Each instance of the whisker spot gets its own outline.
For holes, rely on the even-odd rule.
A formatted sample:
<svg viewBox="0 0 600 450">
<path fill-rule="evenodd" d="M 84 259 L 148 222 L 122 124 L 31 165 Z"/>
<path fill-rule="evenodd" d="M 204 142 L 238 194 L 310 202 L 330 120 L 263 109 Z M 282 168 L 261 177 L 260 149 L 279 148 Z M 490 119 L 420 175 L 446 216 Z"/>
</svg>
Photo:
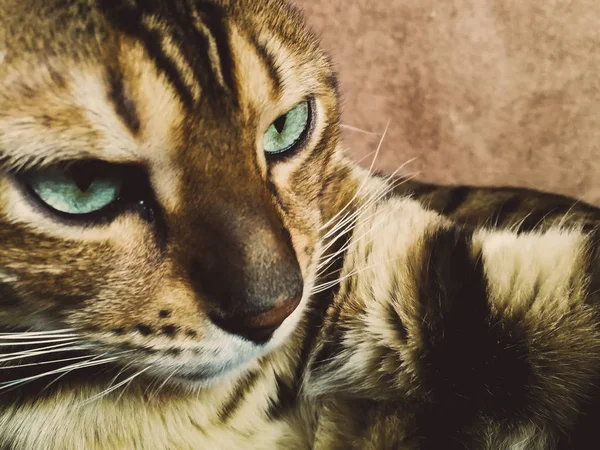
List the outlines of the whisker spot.
<svg viewBox="0 0 600 450">
<path fill-rule="evenodd" d="M 171 311 L 169 310 L 161 310 L 159 313 L 159 318 L 169 318 L 171 315 Z"/>
<path fill-rule="evenodd" d="M 136 326 L 136 330 L 141 334 L 144 336 L 148 336 L 152 334 L 153 332 L 152 328 L 150 326 L 143 324 L 139 324 Z"/>
<path fill-rule="evenodd" d="M 166 325 L 162 327 L 161 328 L 161 332 L 166 335 L 170 337 L 172 337 L 176 335 L 179 329 L 180 328 L 175 325 Z"/>
</svg>

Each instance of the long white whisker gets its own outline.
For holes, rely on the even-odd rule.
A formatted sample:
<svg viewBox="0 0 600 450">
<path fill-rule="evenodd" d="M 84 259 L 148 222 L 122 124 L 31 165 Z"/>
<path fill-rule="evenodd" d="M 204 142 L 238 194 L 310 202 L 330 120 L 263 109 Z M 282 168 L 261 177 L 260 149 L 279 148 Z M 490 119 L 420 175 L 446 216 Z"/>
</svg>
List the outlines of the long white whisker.
<svg viewBox="0 0 600 450">
<path fill-rule="evenodd" d="M 88 344 L 78 345 L 70 347 L 69 346 L 75 343 L 72 342 L 66 342 L 68 343 L 59 344 L 40 348 L 34 350 L 17 352 L 8 354 L 0 359 L 0 363 L 17 359 L 33 357 L 34 356 L 39 356 L 44 354 L 58 352 L 62 351 L 83 350 L 89 349 L 91 346 Z"/>
<path fill-rule="evenodd" d="M 69 333 L 73 332 L 78 330 L 72 328 L 57 330 L 47 331 L 34 331 L 36 332 L 28 331 L 24 332 L 4 333 L 0 333 L 0 338 L 13 336 L 18 337 L 22 337 L 26 338 L 29 336 L 50 335 Z"/>
<path fill-rule="evenodd" d="M 32 381 L 48 376 L 55 374 L 64 372 L 68 370 L 74 370 L 108 363 L 117 359 L 116 357 L 90 362 L 84 362 L 78 363 L 54 370 L 33 376 L 27 377 L 9 382 L 0 383 L 0 391 L 14 386 Z"/>
<path fill-rule="evenodd" d="M 346 129 L 350 131 L 358 132 L 363 134 L 370 135 L 378 136 L 380 134 L 379 133 L 367 131 L 350 125 L 344 124 L 340 124 L 340 128 Z"/>
<path fill-rule="evenodd" d="M 388 121 L 385 129 L 382 135 L 379 143 L 376 150 L 375 155 L 373 159 L 369 168 L 367 176 L 364 179 L 352 198 L 350 199 L 342 209 L 320 228 L 321 230 L 325 229 L 329 227 L 331 223 L 335 221 L 339 215 L 343 213 L 353 202 L 359 196 L 362 191 L 364 187 L 368 182 L 375 164 L 375 162 L 378 156 L 385 138 L 389 129 L 390 121 Z"/>
<path fill-rule="evenodd" d="M 313 295 L 326 290 L 345 280 L 354 276 L 366 270 L 375 268 L 393 261 L 396 261 L 400 258 L 398 257 L 386 260 L 358 269 L 353 270 L 353 271 L 346 275 L 333 281 L 324 283 L 320 285 L 315 286 L 311 291 L 311 295 Z"/>
<path fill-rule="evenodd" d="M 89 403 L 97 400 L 107 395 L 116 390 L 125 384 L 130 382 L 137 377 L 145 372 L 151 368 L 147 367 L 138 372 L 119 383 L 103 391 L 102 392 L 91 397 L 84 402 L 78 406 L 82 406 Z"/>
<path fill-rule="evenodd" d="M 381 187 L 373 192 L 369 197 L 365 198 L 363 204 L 356 211 L 352 211 L 349 217 L 346 213 L 341 220 L 337 222 L 333 229 L 332 229 L 323 236 L 322 239 L 326 239 L 330 235 L 335 232 L 336 227 L 342 226 L 346 223 L 353 220 L 353 218 L 360 213 L 361 207 L 371 204 L 389 193 L 395 188 L 413 179 L 418 173 L 413 173 L 406 177 L 398 180 L 393 180 L 397 173 L 405 166 L 403 165 L 397 169 L 384 180 Z M 409 160 L 405 165 L 411 162 Z"/>
<path fill-rule="evenodd" d="M 335 238 L 330 240 L 330 242 L 322 248 L 322 252 L 326 252 L 339 238 L 353 227 L 353 222 L 362 212 L 388 193 L 392 189 L 385 184 L 383 187 L 373 192 L 371 198 L 367 198 L 356 210 L 347 212 L 338 223 L 319 239 L 324 243 L 329 237 L 337 235 Z"/>
<path fill-rule="evenodd" d="M 318 270 L 329 261 L 333 259 L 337 256 L 342 253 L 347 249 L 354 243 L 359 241 L 362 239 L 362 235 L 360 238 L 356 238 L 349 241 L 340 249 L 333 254 L 328 254 L 326 260 L 319 262 L 317 266 L 317 270 Z M 361 217 L 360 222 L 356 223 L 350 223 L 346 229 L 340 231 L 340 235 L 344 234 L 351 229 L 355 229 L 368 221 L 378 214 L 376 210 L 375 212 L 366 217 Z M 361 214 L 373 205 L 368 204 L 363 209 L 362 207 L 360 212 Z M 331 243 L 324 247 L 326 251 L 331 245 Z M 331 242 L 335 242 L 340 237 L 338 236 Z M 369 232 L 364 233 L 368 234 Z"/>
<path fill-rule="evenodd" d="M 174 376 L 178 369 L 174 369 L 171 373 L 158 387 L 151 396 L 154 398 L 159 395 L 160 392 L 172 377 Z"/>
<path fill-rule="evenodd" d="M 24 364 L 8 366 L 0 366 L 0 370 L 12 369 L 19 368 L 35 366 L 41 365 L 52 364 L 83 359 L 89 358 L 89 354 L 84 356 L 81 356 L 70 358 L 55 360 Z"/>
<path fill-rule="evenodd" d="M 48 339 L 59 338 L 78 337 L 78 334 L 70 333 L 63 333 L 59 334 L 58 333 L 54 334 L 50 334 L 44 335 L 40 334 L 30 335 L 20 335 L 22 334 L 8 335 L 8 334 L 0 336 L 0 341 L 9 340 L 15 340 L 19 341 L 23 340 Z"/>
<path fill-rule="evenodd" d="M 357 224 L 351 223 L 344 229 L 340 231 L 338 236 L 333 239 L 326 245 L 324 247 L 322 251 L 324 255 L 327 259 L 319 262 L 318 261 L 317 270 L 319 270 L 333 260 L 340 254 L 347 250 L 350 246 L 359 241 L 363 238 L 353 239 L 344 245 L 343 247 L 333 254 L 325 254 L 324 252 L 332 246 L 338 239 L 352 228 L 359 226 L 372 218 L 376 213 L 373 214 L 365 218 L 361 218 L 361 221 Z M 367 209 L 369 208 L 393 189 L 398 186 L 391 184 L 388 189 L 387 189 L 363 205 L 360 209 L 356 211 L 357 216 L 363 213 Z M 402 182 L 409 181 L 411 178 L 400 180 Z"/>
<path fill-rule="evenodd" d="M 26 342 L 21 341 L 13 343 L 0 343 L 0 347 L 6 347 L 27 346 L 37 344 L 47 344 L 52 343 L 71 342 L 80 338 L 77 337 L 70 338 L 64 338 L 48 340 L 42 340 L 38 341 Z"/>
<path fill-rule="evenodd" d="M 111 380 L 108 387 L 110 389 L 114 384 L 122 373 L 127 370 L 127 368 L 134 364 L 135 363 L 135 359 L 134 359 L 123 366 L 119 371 Z"/>
<path fill-rule="evenodd" d="M 354 218 L 361 214 L 363 210 L 368 208 L 396 188 L 407 182 L 412 180 L 418 173 L 413 173 L 406 177 L 395 180 L 393 179 L 401 167 L 400 167 L 382 182 L 382 186 L 378 189 L 371 193 L 370 197 L 365 198 L 363 202 L 357 210 L 353 211 L 351 215 L 345 214 L 344 219 L 338 222 L 335 227 L 323 236 L 322 235 L 321 240 L 325 240 L 330 235 L 336 232 L 336 228 L 339 228 L 345 224 L 354 220 Z"/>
<path fill-rule="evenodd" d="M 361 240 L 370 235 L 373 230 L 373 228 L 370 229 L 370 230 L 365 233 L 359 238 L 355 241 L 353 241 L 353 244 L 356 244 Z M 338 278 L 334 280 L 326 283 L 323 284 L 325 284 L 334 283 L 331 285 L 334 285 L 343 279 L 344 278 Z M 312 290 L 317 289 L 318 286 L 314 286 Z M 373 236 L 369 241 L 369 242 L 373 240 L 374 238 Z M 393 261 L 394 260 L 390 260 L 386 262 Z M 329 267 L 328 265 L 326 269 Z"/>
<path fill-rule="evenodd" d="M 52 381 L 46 385 L 45 389 L 47 389 L 52 385 L 57 382 L 63 377 L 67 375 L 75 369 L 71 369 L 61 374 Z M 115 353 L 110 353 L 110 357 L 116 356 L 120 356 L 120 355 L 133 352 L 135 350 L 126 350 L 128 351 L 123 351 Z M 88 361 L 93 361 L 103 357 L 109 354 L 109 352 L 105 352 L 103 353 L 95 356 Z"/>
<path fill-rule="evenodd" d="M 367 159 L 375 153 L 376 153 L 376 150 L 374 150 L 370 152 L 365 154 L 363 157 L 355 161 L 356 163 L 360 165 L 363 161 Z"/>
<path fill-rule="evenodd" d="M 121 391 L 119 394 L 117 398 L 117 401 L 119 401 L 125 393 L 127 389 L 131 384 L 136 377 L 137 375 L 133 377 L 130 377 L 130 379 L 125 386 Z M 151 368 L 149 367 L 145 368 L 147 369 Z M 141 375 L 141 373 L 138 373 L 138 375 Z"/>
</svg>

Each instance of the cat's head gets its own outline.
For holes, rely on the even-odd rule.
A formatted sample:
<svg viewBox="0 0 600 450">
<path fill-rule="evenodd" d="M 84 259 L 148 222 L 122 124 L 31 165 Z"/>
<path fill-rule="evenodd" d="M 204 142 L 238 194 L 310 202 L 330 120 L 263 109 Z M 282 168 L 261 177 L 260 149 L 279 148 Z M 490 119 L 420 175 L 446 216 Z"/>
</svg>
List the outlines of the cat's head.
<svg viewBox="0 0 600 450">
<path fill-rule="evenodd" d="M 295 10 L 280 0 L 205 1 L 201 0 L 0 0 L 0 325 L 4 332 L 35 331 L 22 337 L 40 336 L 45 348 L 56 345 L 66 353 L 76 347 L 117 363 L 147 368 L 150 374 L 206 384 L 240 370 L 285 341 L 299 322 L 315 279 L 320 231 L 326 219 L 323 191 L 335 168 L 338 125 L 335 79 L 327 59 Z M 38 357 L 53 361 L 53 352 Z M 20 349 L 9 346 L 9 357 Z"/>
</svg>

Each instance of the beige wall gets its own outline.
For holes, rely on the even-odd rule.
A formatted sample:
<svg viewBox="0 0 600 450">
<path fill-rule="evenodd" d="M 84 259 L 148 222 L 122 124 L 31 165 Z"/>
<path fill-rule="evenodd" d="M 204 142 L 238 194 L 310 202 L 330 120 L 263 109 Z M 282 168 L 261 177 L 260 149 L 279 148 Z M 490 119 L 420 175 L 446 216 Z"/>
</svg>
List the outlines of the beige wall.
<svg viewBox="0 0 600 450">
<path fill-rule="evenodd" d="M 522 185 L 560 192 L 600 204 L 600 1 L 594 0 L 296 0 L 306 11 L 311 24 L 322 36 L 325 47 L 330 50 L 339 70 L 344 98 L 344 123 L 379 134 L 390 120 L 389 132 L 378 167 L 391 171 L 410 158 L 417 157 L 403 172 L 419 171 L 422 179 L 454 183 Z M 353 155 L 361 156 L 375 149 L 379 137 L 348 131 L 345 145 Z"/>
</svg>

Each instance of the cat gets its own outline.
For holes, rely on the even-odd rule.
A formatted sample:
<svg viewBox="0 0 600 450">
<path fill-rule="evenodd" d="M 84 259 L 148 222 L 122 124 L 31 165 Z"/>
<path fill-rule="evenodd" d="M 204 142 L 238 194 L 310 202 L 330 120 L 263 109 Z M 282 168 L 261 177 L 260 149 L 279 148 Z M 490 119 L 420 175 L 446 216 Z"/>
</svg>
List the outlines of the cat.
<svg viewBox="0 0 600 450">
<path fill-rule="evenodd" d="M 598 225 L 600 209 L 561 196 L 522 189 L 428 185 L 405 177 L 376 175 L 345 158 L 340 143 L 339 87 L 330 61 L 294 6 L 279 0 L 0 0 L 0 337 L 0 448 L 5 449 L 359 449 L 586 449 L 597 419 L 600 366 Z"/>
</svg>

